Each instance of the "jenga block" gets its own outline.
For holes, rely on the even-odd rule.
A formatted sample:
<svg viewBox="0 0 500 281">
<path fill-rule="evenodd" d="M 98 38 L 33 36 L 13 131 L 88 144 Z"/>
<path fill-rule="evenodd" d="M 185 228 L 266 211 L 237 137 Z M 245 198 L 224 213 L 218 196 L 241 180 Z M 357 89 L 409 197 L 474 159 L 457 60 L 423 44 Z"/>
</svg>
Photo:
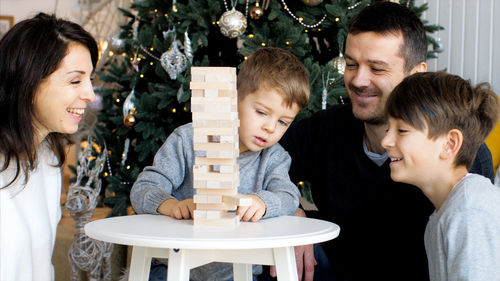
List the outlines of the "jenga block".
<svg viewBox="0 0 500 281">
<path fill-rule="evenodd" d="M 204 135 L 196 135 L 196 133 L 193 137 L 193 143 L 208 143 L 209 141 L 208 136 Z"/>
<path fill-rule="evenodd" d="M 191 75 L 195 74 L 202 74 L 202 75 L 218 73 L 219 74 L 232 74 L 236 75 L 236 69 L 233 67 L 219 67 L 201 66 L 195 66 L 191 67 Z"/>
<path fill-rule="evenodd" d="M 226 214 L 222 217 L 217 219 L 194 219 L 193 222 L 194 226 L 219 226 L 217 227 L 223 226 L 232 227 L 230 226 L 235 226 L 239 225 L 240 219 L 240 217 L 236 215 L 232 215 Z"/>
<path fill-rule="evenodd" d="M 236 159 L 219 159 L 215 158 L 199 157 L 195 157 L 195 165 L 232 165 L 237 163 Z"/>
<path fill-rule="evenodd" d="M 237 127 L 235 128 L 231 127 L 223 128 L 219 128 L 208 127 L 204 128 L 193 128 L 193 131 L 195 136 L 202 135 L 215 135 L 222 136 L 237 135 L 238 131 Z"/>
<path fill-rule="evenodd" d="M 234 143 L 210 143 L 206 142 L 208 143 L 194 143 L 193 145 L 193 149 L 195 150 L 214 151 L 230 151 L 234 149 Z"/>
<path fill-rule="evenodd" d="M 195 90 L 191 90 L 191 97 L 203 97 L 205 96 L 204 91 L 205 90 L 197 89 Z"/>
<path fill-rule="evenodd" d="M 205 82 L 205 76 L 207 75 L 201 74 L 195 74 L 191 73 L 191 81 L 200 82 Z"/>
<path fill-rule="evenodd" d="M 235 143 L 239 141 L 238 137 L 233 135 L 232 136 L 230 135 L 221 135 L 220 139 L 220 143 Z"/>
<path fill-rule="evenodd" d="M 226 104 L 192 104 L 191 107 L 191 112 L 199 112 L 197 113 L 206 112 L 212 112 L 216 113 L 225 112 L 235 112 L 237 111 L 237 107 L 236 105 Z"/>
<path fill-rule="evenodd" d="M 214 81 L 208 82 L 196 82 L 192 81 L 191 83 L 190 81 L 190 88 L 191 90 L 196 89 L 203 89 L 205 90 L 205 94 L 207 94 L 206 91 L 207 89 L 220 90 L 232 90 L 236 89 L 236 83 L 232 82 L 218 82 Z"/>
<path fill-rule="evenodd" d="M 191 100 L 191 104 L 204 104 L 208 105 L 219 104 L 225 104 L 236 105 L 237 103 L 236 98 L 232 97 L 218 97 L 214 98 L 210 97 L 192 97 Z"/>
<path fill-rule="evenodd" d="M 237 90 L 234 89 L 230 90 L 223 89 L 219 89 L 218 94 L 219 97 L 237 97 Z"/>
<path fill-rule="evenodd" d="M 236 81 L 236 74 L 230 73 L 231 74 L 215 73 L 211 73 L 209 74 L 205 74 L 205 81 L 214 81 L 227 82 L 231 82 Z"/>
<path fill-rule="evenodd" d="M 232 188 L 234 189 L 197 189 L 196 191 L 197 195 L 236 195 L 237 193 L 237 188 Z M 199 203 L 203 203 L 205 202 L 201 202 Z"/>
<path fill-rule="evenodd" d="M 204 96 L 202 97 L 206 97 L 215 98 L 219 96 L 219 90 L 215 89 L 205 89 L 204 92 Z"/>
<path fill-rule="evenodd" d="M 232 204 L 224 202 L 223 202 L 219 204 L 201 203 L 196 203 L 196 210 L 219 210 L 232 211 L 236 210 L 237 206 L 237 205 Z"/>
<path fill-rule="evenodd" d="M 226 203 L 233 204 L 239 206 L 250 206 L 252 203 L 252 198 L 241 196 L 243 195 L 238 194 L 236 195 L 222 195 L 222 201 Z"/>
<path fill-rule="evenodd" d="M 230 151 L 208 151 L 206 152 L 206 156 L 209 158 L 231 158 L 235 157 L 235 158 L 239 156 L 239 151 L 236 147 L 234 150 Z"/>
<path fill-rule="evenodd" d="M 193 197 L 193 202 L 196 203 L 222 203 L 222 195 L 218 194 L 206 194 L 208 195 L 202 194 L 195 194 Z"/>
<path fill-rule="evenodd" d="M 196 189 L 209 189 L 213 190 L 226 189 L 236 189 L 239 185 L 239 181 L 240 180 L 237 179 L 233 180 L 224 181 L 216 180 L 195 180 L 194 183 L 193 187 Z"/>
<path fill-rule="evenodd" d="M 200 210 L 196 209 L 193 213 L 193 219 L 217 219 L 223 217 L 224 214 L 222 210 Z"/>
<path fill-rule="evenodd" d="M 234 173 L 235 171 L 239 171 L 239 165 L 235 164 L 237 165 L 220 165 L 219 172 L 222 173 Z"/>
<path fill-rule="evenodd" d="M 238 117 L 238 113 L 236 112 L 193 112 L 192 114 L 193 120 L 226 120 L 233 121 L 237 119 Z"/>
<path fill-rule="evenodd" d="M 234 127 L 239 127 L 239 121 L 238 119 L 234 120 L 208 120 L 198 119 L 200 120 L 193 119 L 193 120 L 192 124 L 193 128 L 200 128 L 204 127 L 217 128 L 226 128 L 236 126 Z"/>
<path fill-rule="evenodd" d="M 236 172 L 231 174 L 212 173 L 208 172 L 204 173 L 205 172 L 198 172 L 198 171 L 194 169 L 193 172 L 193 178 L 194 176 L 196 180 L 219 181 L 230 181 L 239 180 L 239 171 Z"/>
</svg>

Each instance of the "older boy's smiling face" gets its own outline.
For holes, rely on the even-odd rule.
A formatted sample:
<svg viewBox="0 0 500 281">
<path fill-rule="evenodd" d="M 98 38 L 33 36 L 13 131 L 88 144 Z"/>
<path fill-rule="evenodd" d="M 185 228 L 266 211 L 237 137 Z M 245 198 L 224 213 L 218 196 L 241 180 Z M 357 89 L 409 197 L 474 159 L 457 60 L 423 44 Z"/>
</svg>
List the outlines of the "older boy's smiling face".
<svg viewBox="0 0 500 281">
<path fill-rule="evenodd" d="M 428 138 L 428 129 L 422 130 L 418 130 L 402 120 L 389 117 L 389 126 L 386 135 L 382 141 L 382 145 L 386 150 L 390 159 L 391 178 L 395 181 L 409 183 L 421 187 L 428 181 L 432 181 L 433 175 L 440 173 L 439 160 L 440 154 L 446 142 L 445 136 L 432 139 Z"/>
<path fill-rule="evenodd" d="M 272 89 L 268 89 L 261 87 L 256 91 L 249 94 L 242 100 L 238 100 L 238 110 L 240 122 L 239 133 L 239 145 L 240 153 L 247 151 L 259 151 L 269 147 L 277 143 L 286 131 L 299 111 L 299 107 L 294 103 L 291 107 L 287 107 L 279 93 Z"/>
</svg>

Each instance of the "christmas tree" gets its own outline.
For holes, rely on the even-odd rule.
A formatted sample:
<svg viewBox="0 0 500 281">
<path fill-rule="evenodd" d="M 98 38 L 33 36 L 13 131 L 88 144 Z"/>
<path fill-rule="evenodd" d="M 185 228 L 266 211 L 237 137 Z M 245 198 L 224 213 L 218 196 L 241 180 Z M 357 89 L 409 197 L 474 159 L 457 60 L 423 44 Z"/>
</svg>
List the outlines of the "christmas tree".
<svg viewBox="0 0 500 281">
<path fill-rule="evenodd" d="M 102 108 L 94 132 L 99 143 L 108 149 L 108 159 L 102 175 L 105 194 L 104 203 L 112 208 L 112 215 L 125 215 L 130 204 L 129 195 L 133 183 L 144 167 L 152 164 L 154 155 L 167 137 L 176 127 L 191 121 L 189 84 L 191 66 L 239 66 L 249 54 L 259 48 L 267 46 L 279 47 L 290 51 L 304 63 L 310 74 L 311 94 L 309 105 L 298 115 L 299 119 L 318 110 L 344 101 L 346 97 L 342 74 L 345 66 L 342 53 L 350 18 L 373 1 L 367 0 L 299 0 L 191 0 L 187 1 L 155 0 L 134 0 L 129 10 L 121 11 L 129 19 L 127 24 L 121 26 L 119 36 L 112 39 L 104 69 L 98 76 L 105 83 L 98 93 L 102 94 Z M 416 7 L 412 1 L 401 0 L 401 4 L 411 8 L 419 15 L 427 9 L 426 5 Z M 430 58 L 435 57 L 438 43 L 429 36 L 431 47 L 429 53 Z M 441 28 L 425 23 L 429 34 Z"/>
</svg>

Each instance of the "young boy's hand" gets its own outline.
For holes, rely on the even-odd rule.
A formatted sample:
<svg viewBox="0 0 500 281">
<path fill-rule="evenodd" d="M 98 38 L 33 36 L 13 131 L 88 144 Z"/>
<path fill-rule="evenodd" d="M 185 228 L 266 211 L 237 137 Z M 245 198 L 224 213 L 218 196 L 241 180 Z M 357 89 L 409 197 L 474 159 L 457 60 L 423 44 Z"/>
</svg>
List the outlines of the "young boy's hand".
<svg viewBox="0 0 500 281">
<path fill-rule="evenodd" d="M 173 218 L 180 219 L 189 219 L 192 217 L 195 206 L 193 199 L 187 199 L 180 201 L 173 199 L 166 199 L 158 208 L 158 213 L 169 216 Z"/>
<path fill-rule="evenodd" d="M 236 214 L 240 216 L 242 221 L 250 221 L 255 222 L 260 220 L 265 213 L 266 209 L 266 205 L 264 201 L 258 196 L 254 194 L 245 194 L 244 197 L 250 197 L 252 200 L 252 204 L 249 206 L 238 206 Z"/>
</svg>

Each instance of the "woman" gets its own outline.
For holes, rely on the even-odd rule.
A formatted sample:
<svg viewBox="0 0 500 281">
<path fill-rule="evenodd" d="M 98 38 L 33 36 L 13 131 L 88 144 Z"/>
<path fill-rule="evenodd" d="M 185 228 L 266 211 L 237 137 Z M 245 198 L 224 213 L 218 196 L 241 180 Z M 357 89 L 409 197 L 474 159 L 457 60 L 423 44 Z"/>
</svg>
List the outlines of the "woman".
<svg viewBox="0 0 500 281">
<path fill-rule="evenodd" d="M 64 147 L 69 141 L 69 135 L 76 132 L 87 104 L 95 99 L 91 83 L 91 75 L 97 62 L 98 54 L 97 44 L 90 34 L 77 24 L 40 13 L 35 17 L 18 23 L 4 35 L 0 42 L 0 280 L 54 280 L 54 273 L 51 261 L 57 226 L 60 219 L 61 168 L 65 159 Z"/>
</svg>

